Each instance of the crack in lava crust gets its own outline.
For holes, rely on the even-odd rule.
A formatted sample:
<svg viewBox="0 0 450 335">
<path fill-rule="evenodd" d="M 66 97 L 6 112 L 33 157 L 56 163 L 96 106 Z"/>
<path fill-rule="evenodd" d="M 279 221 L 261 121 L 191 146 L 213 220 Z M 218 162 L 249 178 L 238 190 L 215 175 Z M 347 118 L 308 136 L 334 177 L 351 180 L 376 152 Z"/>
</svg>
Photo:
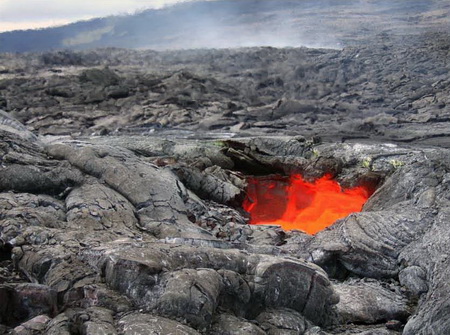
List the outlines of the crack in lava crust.
<svg viewBox="0 0 450 335">
<path fill-rule="evenodd" d="M 359 186 L 344 190 L 330 175 L 326 175 L 311 183 L 304 180 L 301 175 L 296 174 L 289 177 L 253 177 L 248 179 L 247 196 L 243 203 L 243 209 L 250 213 L 251 218 L 250 224 L 280 225 L 285 230 L 301 230 L 309 234 L 314 234 L 333 224 L 337 220 L 345 217 L 354 212 L 360 212 L 363 206 L 373 192 L 364 186 Z"/>
</svg>

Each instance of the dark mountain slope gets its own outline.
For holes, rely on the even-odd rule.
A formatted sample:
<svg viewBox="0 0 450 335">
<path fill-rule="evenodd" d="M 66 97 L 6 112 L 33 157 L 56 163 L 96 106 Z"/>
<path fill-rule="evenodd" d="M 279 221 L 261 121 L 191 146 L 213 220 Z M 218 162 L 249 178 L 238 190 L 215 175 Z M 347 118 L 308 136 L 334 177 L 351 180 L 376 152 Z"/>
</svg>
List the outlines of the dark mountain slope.
<svg viewBox="0 0 450 335">
<path fill-rule="evenodd" d="M 199 1 L 181 4 L 158 10 L 148 10 L 131 15 L 100 18 L 47 29 L 9 32 L 0 34 L 0 52 L 17 52 L 40 51 L 55 49 L 87 49 L 99 47 L 110 47 L 168 49 L 211 47 L 215 48 L 249 46 L 293 46 L 338 47 L 370 39 L 375 34 L 382 32 L 393 34 L 401 34 L 422 33 L 429 30 L 449 30 L 450 3 L 444 1 L 428 0 L 394 1 L 371 0 L 323 1 L 306 0 L 302 1 L 256 0 L 245 1 L 239 0 L 222 0 L 218 1 Z"/>
</svg>

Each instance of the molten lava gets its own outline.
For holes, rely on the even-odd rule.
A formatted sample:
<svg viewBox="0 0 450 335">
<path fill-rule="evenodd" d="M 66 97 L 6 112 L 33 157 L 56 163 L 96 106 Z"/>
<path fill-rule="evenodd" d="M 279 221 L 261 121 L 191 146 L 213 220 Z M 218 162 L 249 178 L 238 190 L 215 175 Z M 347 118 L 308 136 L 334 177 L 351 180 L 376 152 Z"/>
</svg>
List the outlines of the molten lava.
<svg viewBox="0 0 450 335">
<path fill-rule="evenodd" d="M 368 188 L 360 186 L 349 189 L 342 190 L 341 186 L 328 175 L 321 178 L 312 183 L 307 182 L 299 175 L 293 175 L 289 178 L 278 177 L 252 178 L 248 180 L 247 196 L 243 203 L 243 207 L 251 216 L 250 224 L 258 224 L 279 225 L 286 230 L 302 230 L 309 234 L 314 234 L 333 224 L 337 220 L 355 212 L 359 212 L 372 193 Z"/>
</svg>

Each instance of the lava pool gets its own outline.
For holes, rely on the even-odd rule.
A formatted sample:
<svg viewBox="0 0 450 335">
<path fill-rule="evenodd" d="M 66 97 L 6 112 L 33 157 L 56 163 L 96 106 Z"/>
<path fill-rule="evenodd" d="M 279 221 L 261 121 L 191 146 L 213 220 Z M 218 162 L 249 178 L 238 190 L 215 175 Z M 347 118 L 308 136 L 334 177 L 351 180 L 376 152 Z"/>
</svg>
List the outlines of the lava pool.
<svg viewBox="0 0 450 335">
<path fill-rule="evenodd" d="M 300 230 L 310 234 L 314 234 L 330 226 L 337 220 L 345 217 L 354 212 L 360 212 L 363 206 L 373 192 L 368 187 L 360 186 L 343 190 L 337 181 L 333 180 L 330 175 L 326 175 L 312 182 L 305 181 L 301 175 L 295 174 L 289 177 L 277 176 L 255 177 L 248 178 L 247 194 L 242 206 L 250 215 L 250 224 L 280 225 L 284 230 Z"/>
</svg>

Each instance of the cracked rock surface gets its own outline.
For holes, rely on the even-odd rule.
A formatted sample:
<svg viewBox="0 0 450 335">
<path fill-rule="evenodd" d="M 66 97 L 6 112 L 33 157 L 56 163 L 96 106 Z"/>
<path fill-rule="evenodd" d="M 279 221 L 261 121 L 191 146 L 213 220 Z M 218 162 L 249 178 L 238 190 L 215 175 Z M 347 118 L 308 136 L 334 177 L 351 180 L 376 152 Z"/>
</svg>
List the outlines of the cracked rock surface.
<svg viewBox="0 0 450 335">
<path fill-rule="evenodd" d="M 450 211 L 450 152 L 448 148 L 448 36 L 443 33 L 417 37 L 420 44 L 380 37 L 374 44 L 335 50 L 257 48 L 241 50 L 208 50 L 155 53 L 99 50 L 78 53 L 82 63 L 72 67 L 61 64 L 42 64 L 41 55 L 1 56 L 22 70 L 23 76 L 0 72 L 0 94 L 8 103 L 0 118 L 0 300 L 0 334 L 262 334 L 274 335 L 315 334 L 450 334 L 448 281 L 450 265 L 448 256 Z M 297 231 L 283 231 L 280 227 L 251 225 L 241 206 L 249 175 L 300 173 L 310 181 L 329 173 L 345 188 L 366 184 L 375 190 L 360 213 L 353 213 L 313 236 Z M 120 53 L 122 62 L 112 57 Z"/>
<path fill-rule="evenodd" d="M 148 143 L 159 155 L 143 155 L 129 149 L 129 137 L 111 137 L 112 145 L 107 145 L 102 138 L 52 140 L 51 144 L 37 145 L 12 133 L 2 132 L 5 145 L 4 156 L 27 157 L 23 165 L 32 160 L 37 173 L 49 166 L 68 165 L 64 173 L 77 176 L 77 184 L 69 184 L 57 194 L 40 194 L 26 179 L 18 179 L 17 189 L 3 187 L 1 238 L 4 255 L 9 250 L 17 270 L 32 284 L 10 282 L 2 288 L 7 308 L 2 311 L 2 323 L 23 333 L 45 328 L 45 332 L 120 333 L 146 332 L 157 326 L 161 334 L 175 327 L 181 333 L 232 334 L 277 334 L 314 333 L 316 329 L 333 334 L 342 334 L 342 324 L 362 324 L 346 328 L 370 334 L 370 325 L 384 325 L 383 334 L 398 333 L 405 324 L 403 334 L 413 334 L 436 326 L 424 320 L 439 318 L 447 301 L 438 298 L 445 286 L 445 276 L 434 267 L 444 262 L 445 227 L 447 183 L 450 165 L 446 149 L 404 147 L 395 145 L 323 144 L 287 137 L 224 140 L 220 146 L 207 141 L 183 141 L 189 150 L 208 152 L 204 157 L 211 160 L 222 155 L 230 159 L 218 160 L 214 168 L 190 165 L 198 159 L 194 155 L 168 160 L 162 165 L 155 164 L 159 157 L 173 155 L 173 146 L 166 146 L 147 138 L 141 138 L 141 145 Z M 195 181 L 183 183 L 178 172 L 197 171 L 199 182 L 220 172 L 220 181 L 230 189 L 244 191 L 245 177 L 234 171 L 236 152 L 242 153 L 239 164 L 297 172 L 314 179 L 321 172 L 333 172 L 343 185 L 364 181 L 379 182 L 377 190 L 366 204 L 363 212 L 353 214 L 313 237 L 297 231 L 281 233 L 276 227 L 248 226 L 242 211 L 232 209 L 229 198 L 206 201 L 208 189 L 191 187 Z M 5 159 L 3 173 L 7 176 L 9 165 L 21 163 Z M 446 329 L 445 320 L 440 320 L 439 327 Z M 213 230 L 205 221 L 216 226 Z M 61 181 L 69 178 L 59 175 Z"/>
</svg>

